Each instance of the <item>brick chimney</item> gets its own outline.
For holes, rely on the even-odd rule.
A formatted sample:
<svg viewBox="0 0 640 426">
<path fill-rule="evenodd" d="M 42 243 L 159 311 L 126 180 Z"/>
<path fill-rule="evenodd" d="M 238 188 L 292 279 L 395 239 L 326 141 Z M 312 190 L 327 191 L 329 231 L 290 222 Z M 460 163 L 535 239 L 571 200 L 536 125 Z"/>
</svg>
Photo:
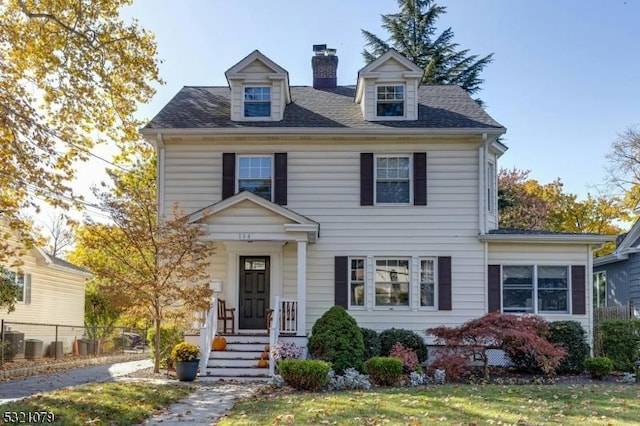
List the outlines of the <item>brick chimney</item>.
<svg viewBox="0 0 640 426">
<path fill-rule="evenodd" d="M 313 87 L 317 89 L 333 88 L 337 88 L 337 74 L 338 58 L 336 55 L 336 49 L 327 49 L 326 44 L 321 45 L 313 45 L 314 56 L 312 58 L 313 82 Z"/>
</svg>

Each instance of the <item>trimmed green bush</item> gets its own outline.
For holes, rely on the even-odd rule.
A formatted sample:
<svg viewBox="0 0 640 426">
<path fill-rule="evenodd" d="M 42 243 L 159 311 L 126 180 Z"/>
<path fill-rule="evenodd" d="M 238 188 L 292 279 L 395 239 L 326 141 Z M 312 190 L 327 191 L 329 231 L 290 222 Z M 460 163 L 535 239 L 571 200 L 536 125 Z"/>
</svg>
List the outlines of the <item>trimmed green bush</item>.
<svg viewBox="0 0 640 426">
<path fill-rule="evenodd" d="M 174 346 L 183 341 L 183 330 L 180 328 L 173 325 L 162 325 L 160 332 L 160 364 L 162 367 L 166 367 L 166 360 L 170 358 L 171 352 Z M 150 346 L 152 359 L 155 359 L 155 327 L 151 327 L 147 332 L 147 340 Z"/>
<path fill-rule="evenodd" d="M 381 350 L 380 353 L 383 356 L 389 356 L 396 343 L 401 343 L 405 348 L 413 350 L 416 354 L 420 363 L 426 361 L 428 357 L 428 350 L 423 338 L 415 332 L 408 330 L 391 328 L 380 333 Z"/>
<path fill-rule="evenodd" d="M 364 347 L 364 361 L 376 356 L 380 356 L 381 346 L 380 337 L 378 333 L 374 330 L 366 328 L 360 328 L 363 335 Z"/>
<path fill-rule="evenodd" d="M 331 368 L 330 364 L 326 362 L 318 360 L 285 359 L 278 363 L 278 368 L 281 375 L 286 384 L 298 390 L 317 391 L 323 388 L 328 379 L 328 374 Z"/>
<path fill-rule="evenodd" d="M 369 376 L 371 382 L 379 386 L 395 386 L 400 380 L 403 373 L 403 366 L 402 362 L 399 358 L 391 357 L 373 357 L 365 362 L 365 371 Z"/>
<path fill-rule="evenodd" d="M 364 346 L 362 333 L 354 318 L 350 316 L 344 308 L 335 305 L 317 320 L 312 329 L 312 333 L 309 339 L 308 348 L 312 358 L 326 361 L 331 363 L 334 370 L 337 374 L 342 374 L 348 368 L 354 368 L 362 372 L 363 367 Z"/>
<path fill-rule="evenodd" d="M 584 362 L 589 353 L 589 347 L 586 340 L 586 332 L 578 321 L 558 321 L 550 323 L 550 334 L 547 340 L 552 343 L 560 344 L 567 350 L 568 354 L 556 370 L 557 374 L 578 374 L 584 372 Z"/>
<path fill-rule="evenodd" d="M 613 369 L 613 364 L 612 360 L 606 357 L 596 357 L 592 358 L 588 358 L 584 360 L 585 367 L 590 376 L 595 379 L 603 379 L 609 376 Z"/>
<path fill-rule="evenodd" d="M 631 372 L 633 368 L 633 363 L 640 358 L 640 319 L 629 320 L 605 320 L 600 326 L 600 330 L 602 337 L 602 351 L 604 355 L 612 360 L 614 370 Z"/>
</svg>

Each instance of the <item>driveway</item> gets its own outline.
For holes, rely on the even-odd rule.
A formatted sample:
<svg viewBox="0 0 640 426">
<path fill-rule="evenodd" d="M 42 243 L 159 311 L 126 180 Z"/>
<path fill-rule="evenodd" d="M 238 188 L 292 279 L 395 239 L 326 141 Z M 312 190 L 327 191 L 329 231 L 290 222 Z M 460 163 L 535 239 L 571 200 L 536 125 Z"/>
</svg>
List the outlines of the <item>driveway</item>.
<svg viewBox="0 0 640 426">
<path fill-rule="evenodd" d="M 30 396 L 37 393 L 48 392 L 61 388 L 95 382 L 101 382 L 113 380 L 131 373 L 138 370 L 152 367 L 152 360 L 146 359 L 145 360 L 133 361 L 78 368 L 43 375 L 33 376 L 0 382 L 0 404 Z"/>
</svg>

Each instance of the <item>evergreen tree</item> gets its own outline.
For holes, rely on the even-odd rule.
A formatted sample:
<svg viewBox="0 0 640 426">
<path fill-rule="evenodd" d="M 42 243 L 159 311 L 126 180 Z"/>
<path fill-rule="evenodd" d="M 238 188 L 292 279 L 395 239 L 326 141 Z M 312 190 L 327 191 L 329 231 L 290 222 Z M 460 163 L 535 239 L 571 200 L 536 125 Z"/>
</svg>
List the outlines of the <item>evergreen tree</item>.
<svg viewBox="0 0 640 426">
<path fill-rule="evenodd" d="M 431 0 L 396 0 L 401 12 L 392 14 L 382 15 L 382 28 L 386 30 L 389 36 L 387 41 L 366 30 L 361 30 L 366 42 L 366 46 L 362 53 L 364 58 L 368 64 L 392 47 L 424 70 L 422 83 L 441 84 L 452 84 L 459 85 L 471 95 L 477 94 L 484 80 L 480 78 L 480 74 L 487 64 L 492 62 L 493 53 L 481 58 L 476 55 L 471 55 L 468 49 L 459 50 L 459 45 L 453 42 L 454 33 L 452 29 L 448 28 L 438 35 L 436 31 L 436 20 L 442 14 L 446 12 L 446 7 L 438 5 Z M 477 102 L 482 103 L 478 98 Z"/>
</svg>

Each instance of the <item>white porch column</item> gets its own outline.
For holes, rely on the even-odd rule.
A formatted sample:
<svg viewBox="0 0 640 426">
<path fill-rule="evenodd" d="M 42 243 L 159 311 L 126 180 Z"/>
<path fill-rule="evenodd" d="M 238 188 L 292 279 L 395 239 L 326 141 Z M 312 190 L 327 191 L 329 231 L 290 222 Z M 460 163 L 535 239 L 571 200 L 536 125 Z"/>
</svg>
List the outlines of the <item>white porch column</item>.
<svg viewBox="0 0 640 426">
<path fill-rule="evenodd" d="M 305 326 L 306 320 L 306 251 L 307 241 L 297 241 L 297 297 L 298 301 L 297 314 L 297 335 L 306 335 L 306 330 Z"/>
</svg>

